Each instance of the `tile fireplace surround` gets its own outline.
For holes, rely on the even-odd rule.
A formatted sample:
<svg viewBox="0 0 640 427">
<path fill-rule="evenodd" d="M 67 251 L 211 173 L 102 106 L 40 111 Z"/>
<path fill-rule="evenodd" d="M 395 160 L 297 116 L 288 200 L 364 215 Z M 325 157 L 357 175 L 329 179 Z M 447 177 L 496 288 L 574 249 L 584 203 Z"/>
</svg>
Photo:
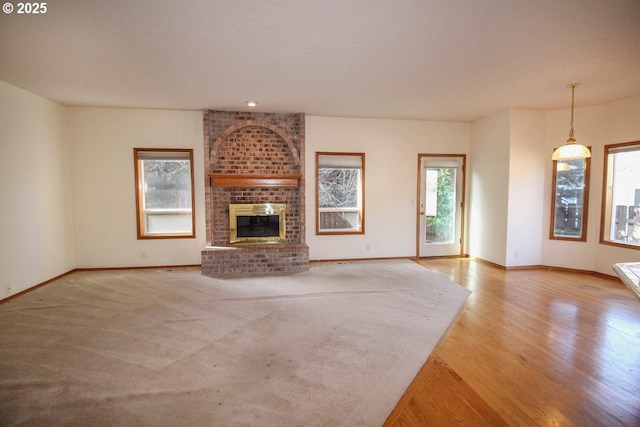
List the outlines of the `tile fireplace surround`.
<svg viewBox="0 0 640 427">
<path fill-rule="evenodd" d="M 228 277 L 254 275 L 298 273 L 308 270 L 308 247 L 305 242 L 305 212 L 304 199 L 305 167 L 304 114 L 254 113 L 207 110 L 203 113 L 205 174 L 205 205 L 207 245 L 202 251 L 202 274 L 214 277 Z M 284 243 L 257 244 L 230 244 L 229 223 L 229 204 L 251 204 L 271 203 L 286 204 L 286 231 Z"/>
</svg>

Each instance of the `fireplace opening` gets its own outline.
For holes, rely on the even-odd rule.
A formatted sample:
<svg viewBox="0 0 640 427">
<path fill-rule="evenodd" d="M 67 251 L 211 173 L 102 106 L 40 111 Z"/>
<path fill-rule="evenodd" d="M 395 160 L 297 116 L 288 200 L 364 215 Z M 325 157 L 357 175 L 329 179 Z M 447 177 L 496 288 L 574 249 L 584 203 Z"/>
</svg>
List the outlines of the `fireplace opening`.
<svg viewBox="0 0 640 427">
<path fill-rule="evenodd" d="M 284 243 L 286 240 L 285 217 L 286 205 L 282 204 L 229 204 L 230 230 L 230 243 Z"/>
<path fill-rule="evenodd" d="M 279 236 L 279 215 L 266 215 L 264 216 L 236 216 L 237 230 L 237 237 L 274 237 Z"/>
</svg>

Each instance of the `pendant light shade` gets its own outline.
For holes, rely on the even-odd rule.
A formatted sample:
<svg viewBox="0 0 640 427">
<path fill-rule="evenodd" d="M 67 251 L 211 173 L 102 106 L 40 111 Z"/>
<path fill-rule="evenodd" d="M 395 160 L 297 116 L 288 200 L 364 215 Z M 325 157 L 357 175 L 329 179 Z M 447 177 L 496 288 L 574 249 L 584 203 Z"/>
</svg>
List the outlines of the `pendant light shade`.
<svg viewBox="0 0 640 427">
<path fill-rule="evenodd" d="M 573 83 L 568 85 L 572 92 L 571 119 L 571 125 L 568 140 L 567 138 L 566 144 L 556 149 L 552 156 L 552 160 L 556 161 L 559 160 L 571 160 L 591 157 L 590 150 L 585 146 L 577 143 L 574 137 L 574 129 L 573 125 L 574 113 L 574 95 L 575 87 L 579 86 L 579 83 Z"/>
<path fill-rule="evenodd" d="M 552 160 L 571 160 L 591 157 L 591 154 L 588 148 L 582 145 L 575 143 L 567 143 L 567 145 L 564 145 L 555 150 L 552 156 Z"/>
</svg>

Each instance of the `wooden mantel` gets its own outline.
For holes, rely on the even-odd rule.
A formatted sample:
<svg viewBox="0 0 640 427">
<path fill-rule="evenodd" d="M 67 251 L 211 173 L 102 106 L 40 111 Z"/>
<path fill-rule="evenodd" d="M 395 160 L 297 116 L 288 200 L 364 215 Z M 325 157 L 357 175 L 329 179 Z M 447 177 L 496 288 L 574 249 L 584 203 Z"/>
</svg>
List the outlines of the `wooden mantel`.
<svg viewBox="0 0 640 427">
<path fill-rule="evenodd" d="M 301 175 L 289 175 L 267 174 L 230 174 L 214 173 L 209 175 L 212 187 L 225 187 L 229 188 L 236 187 L 250 188 L 265 187 L 298 187 Z"/>
</svg>

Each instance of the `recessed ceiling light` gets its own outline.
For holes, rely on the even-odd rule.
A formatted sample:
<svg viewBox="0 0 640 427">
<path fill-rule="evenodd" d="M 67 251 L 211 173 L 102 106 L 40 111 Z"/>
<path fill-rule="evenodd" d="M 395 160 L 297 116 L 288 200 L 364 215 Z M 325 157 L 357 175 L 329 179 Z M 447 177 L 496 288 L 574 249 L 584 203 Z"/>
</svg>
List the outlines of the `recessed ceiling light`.
<svg viewBox="0 0 640 427">
<path fill-rule="evenodd" d="M 249 107 L 255 107 L 257 106 L 257 102 L 255 101 L 248 101 L 247 104 Z"/>
</svg>

